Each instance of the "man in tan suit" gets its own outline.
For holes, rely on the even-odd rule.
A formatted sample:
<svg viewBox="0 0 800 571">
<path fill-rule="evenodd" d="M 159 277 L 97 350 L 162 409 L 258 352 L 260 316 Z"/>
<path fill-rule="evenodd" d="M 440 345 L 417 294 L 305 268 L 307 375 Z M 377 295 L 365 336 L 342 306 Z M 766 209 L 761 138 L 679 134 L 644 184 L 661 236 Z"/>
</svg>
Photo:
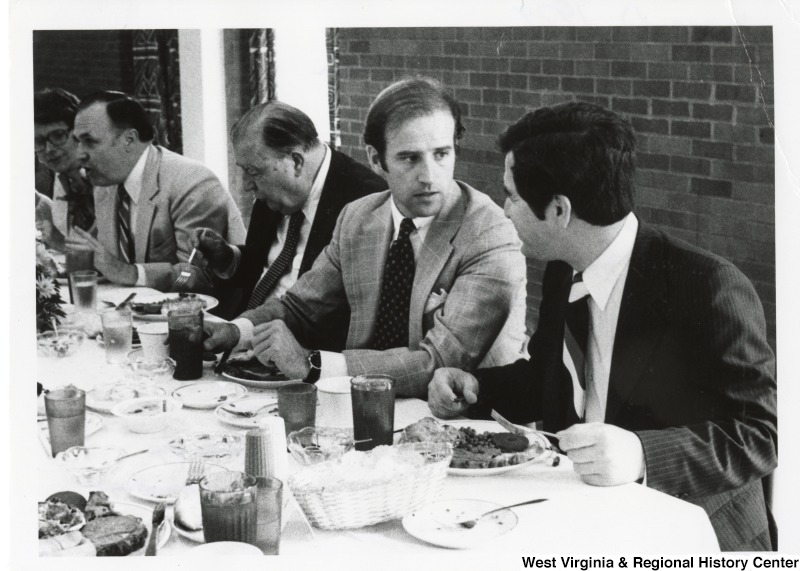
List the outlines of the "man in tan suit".
<svg viewBox="0 0 800 571">
<path fill-rule="evenodd" d="M 280 300 L 270 300 L 228 324 L 209 324 L 208 349 L 251 345 L 261 362 L 273 361 L 286 375 L 312 382 L 321 376 L 379 373 L 394 376 L 398 395 L 425 397 L 434 369 L 459 363 L 470 370 L 482 363 L 510 363 L 519 357 L 524 339 L 525 265 L 516 233 L 500 208 L 485 195 L 463 183 L 453 180 L 456 146 L 464 131 L 457 103 L 431 80 L 417 79 L 398 82 L 382 92 L 370 108 L 364 133 L 371 168 L 387 179 L 390 190 L 364 197 L 343 208 L 330 243 L 314 264 Z M 319 323 L 345 303 L 351 312 L 345 350 L 341 353 L 321 352 L 305 344 Z"/>
<path fill-rule="evenodd" d="M 175 265 L 187 261 L 191 248 L 191 238 L 196 228 L 210 228 L 234 241 L 244 240 L 245 232 L 241 217 L 231 197 L 213 173 L 202 164 L 152 144 L 154 133 L 142 106 L 127 95 L 117 92 L 101 92 L 80 101 L 72 135 L 78 142 L 81 163 L 95 188 L 97 238 L 77 227 L 67 238 L 67 246 L 74 251 L 93 251 L 95 267 L 113 282 L 125 285 L 146 286 L 169 292 L 179 272 Z M 193 291 L 212 291 L 212 277 L 210 271 L 191 265 Z"/>
</svg>

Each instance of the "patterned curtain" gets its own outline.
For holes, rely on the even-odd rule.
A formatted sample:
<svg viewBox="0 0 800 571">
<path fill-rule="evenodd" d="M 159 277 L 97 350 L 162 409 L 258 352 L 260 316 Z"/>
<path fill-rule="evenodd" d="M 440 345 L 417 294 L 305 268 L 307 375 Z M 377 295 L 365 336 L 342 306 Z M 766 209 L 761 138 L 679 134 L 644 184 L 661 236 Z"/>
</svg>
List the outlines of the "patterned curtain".
<svg viewBox="0 0 800 571">
<path fill-rule="evenodd" d="M 178 36 L 177 30 L 133 30 L 133 43 L 134 97 L 144 106 L 150 117 L 155 129 L 157 143 L 175 152 L 182 153 L 182 141 Z"/>
<path fill-rule="evenodd" d="M 328 70 L 328 95 L 330 130 L 331 134 L 330 143 L 333 148 L 338 149 L 341 147 L 341 136 L 339 106 L 339 85 L 338 81 L 339 77 L 339 59 L 338 30 L 335 28 L 326 28 L 326 35 L 327 56 Z"/>
<path fill-rule="evenodd" d="M 258 29 L 246 31 L 249 50 L 249 72 L 250 95 L 249 102 L 251 107 L 275 99 L 274 39 L 273 29 Z"/>
</svg>

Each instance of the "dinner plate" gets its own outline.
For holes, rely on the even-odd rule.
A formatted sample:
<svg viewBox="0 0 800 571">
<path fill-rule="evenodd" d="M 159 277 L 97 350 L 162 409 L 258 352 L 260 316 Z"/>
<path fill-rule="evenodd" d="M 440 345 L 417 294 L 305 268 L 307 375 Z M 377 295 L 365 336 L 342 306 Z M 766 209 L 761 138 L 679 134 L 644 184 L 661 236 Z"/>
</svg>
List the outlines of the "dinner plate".
<svg viewBox="0 0 800 571">
<path fill-rule="evenodd" d="M 148 531 L 148 541 L 152 528 L 153 508 L 136 504 L 121 502 L 112 502 L 113 510 L 121 514 L 134 516 L 142 519 Z M 157 540 L 157 545 L 159 549 L 163 548 L 167 543 L 171 535 L 172 526 L 167 517 L 159 526 Z M 130 554 L 133 556 L 144 556 L 146 550 L 147 540 L 144 547 Z"/>
<path fill-rule="evenodd" d="M 176 292 L 164 293 L 148 295 L 137 295 L 132 302 L 132 304 L 147 303 L 154 303 L 169 299 L 176 299 L 180 297 L 180 294 Z M 144 321 L 167 321 L 167 316 L 163 314 L 142 314 L 133 310 L 132 313 L 135 318 Z M 219 303 L 217 299 L 208 295 L 198 293 L 192 295 L 197 299 L 204 301 L 205 305 L 204 312 L 216 307 Z"/>
<path fill-rule="evenodd" d="M 251 428 L 260 426 L 262 419 L 269 416 L 277 416 L 277 398 L 269 396 L 254 396 L 231 403 L 224 404 L 216 408 L 215 413 L 218 419 L 225 423 L 242 428 Z M 245 412 L 248 411 L 254 411 L 268 405 L 273 405 L 275 406 L 265 408 L 254 417 L 248 418 L 235 415 L 223 409 L 227 408 L 231 408 Z"/>
<path fill-rule="evenodd" d="M 152 502 L 174 502 L 185 483 L 191 462 L 180 462 L 157 465 L 138 471 L 129 478 L 126 484 L 127 491 L 135 497 Z M 227 470 L 219 465 L 204 463 L 204 475 Z"/>
<path fill-rule="evenodd" d="M 245 386 L 253 388 L 266 389 L 276 389 L 289 384 L 295 384 L 303 381 L 299 379 L 289 379 L 276 368 L 266 366 L 259 362 L 251 350 L 233 355 L 223 366 L 221 373 L 222 376 Z"/>
<path fill-rule="evenodd" d="M 241 399 L 247 395 L 247 389 L 239 384 L 225 381 L 202 381 L 181 386 L 173 391 L 171 395 L 181 401 L 185 407 L 199 409 L 210 409 L 232 401 Z"/>
<path fill-rule="evenodd" d="M 97 387 L 91 390 L 86 393 L 86 406 L 91 409 L 100 412 L 110 414 L 113 407 L 118 403 L 132 398 L 165 396 L 165 390 L 159 386 L 126 383 L 123 382 L 112 386 L 107 386 Z"/>
<path fill-rule="evenodd" d="M 402 520 L 402 525 L 407 532 L 418 539 L 437 546 L 454 549 L 467 549 L 511 531 L 517 526 L 518 516 L 510 509 L 501 510 L 479 520 L 473 528 L 469 529 L 458 526 L 456 522 L 478 517 L 482 514 L 502 506 L 488 501 L 467 499 L 454 499 L 435 502 L 405 516 Z"/>
<path fill-rule="evenodd" d="M 534 432 L 525 435 L 531 440 L 531 444 L 528 450 L 535 446 L 541 446 L 542 452 L 528 460 L 517 464 L 497 467 L 485 468 L 448 468 L 448 473 L 453 475 L 464 476 L 485 476 L 496 475 L 523 467 L 542 460 L 548 457 L 549 441 L 543 436 Z M 441 423 L 459 428 L 464 427 L 473 428 L 477 433 L 490 432 L 507 432 L 504 428 L 495 421 L 479 420 L 454 420 Z"/>
</svg>

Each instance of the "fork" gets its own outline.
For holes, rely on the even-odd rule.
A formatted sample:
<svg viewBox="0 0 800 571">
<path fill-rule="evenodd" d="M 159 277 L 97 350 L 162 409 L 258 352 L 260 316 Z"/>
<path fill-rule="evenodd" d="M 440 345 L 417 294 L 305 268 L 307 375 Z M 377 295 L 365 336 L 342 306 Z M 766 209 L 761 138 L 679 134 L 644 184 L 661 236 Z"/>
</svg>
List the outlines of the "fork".
<svg viewBox="0 0 800 571">
<path fill-rule="evenodd" d="M 199 483 L 203 476 L 204 470 L 204 464 L 202 460 L 192 460 L 188 471 L 185 486 Z"/>
<path fill-rule="evenodd" d="M 228 408 L 235 405 L 232 404 L 227 407 L 222 407 L 222 411 L 223 410 L 231 414 L 245 418 L 252 418 L 258 415 L 259 412 L 267 408 L 271 407 L 275 407 L 275 410 L 278 410 L 275 402 L 262 406 L 258 408 L 253 411 L 240 411 Z"/>
<path fill-rule="evenodd" d="M 187 283 L 192 274 L 186 270 L 182 270 L 175 281 L 171 289 L 174 290 L 184 287 Z M 192 249 L 187 262 L 190 266 L 197 251 L 196 247 Z"/>
<path fill-rule="evenodd" d="M 531 432 L 540 434 L 548 438 L 549 443 L 554 451 L 560 454 L 567 455 L 557 444 L 558 437 L 556 434 L 544 431 L 529 429 L 524 429 L 513 424 L 493 409 L 490 414 L 492 418 L 500 424 L 504 428 L 510 432 L 524 436 L 527 433 Z"/>
<path fill-rule="evenodd" d="M 151 533 L 146 547 L 145 556 L 156 556 L 157 554 L 158 536 L 159 528 L 163 522 L 165 515 L 166 503 L 160 502 L 153 511 Z"/>
</svg>

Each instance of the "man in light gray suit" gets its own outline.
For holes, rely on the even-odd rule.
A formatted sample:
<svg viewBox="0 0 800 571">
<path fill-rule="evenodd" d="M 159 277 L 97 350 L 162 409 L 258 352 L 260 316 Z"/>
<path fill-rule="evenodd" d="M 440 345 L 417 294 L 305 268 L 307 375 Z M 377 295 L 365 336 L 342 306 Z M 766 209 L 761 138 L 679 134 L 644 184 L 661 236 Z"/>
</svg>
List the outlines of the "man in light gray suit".
<svg viewBox="0 0 800 571">
<path fill-rule="evenodd" d="M 154 134 L 144 109 L 138 102 L 123 93 L 107 91 L 95 94 L 80 101 L 72 135 L 77 142 L 79 159 L 95 189 L 96 238 L 80 228 L 74 228 L 67 238 L 67 247 L 74 251 L 94 251 L 94 266 L 114 283 L 150 287 L 165 291 L 170 290 L 181 269 L 193 272 L 192 291 L 211 292 L 213 285 L 211 272 L 197 266 L 177 265 L 188 260 L 195 228 L 207 227 L 235 242 L 244 239 L 245 231 L 241 216 L 232 198 L 209 169 L 197 162 L 152 144 Z"/>
<path fill-rule="evenodd" d="M 394 376 L 398 395 L 425 397 L 434 369 L 459 363 L 468 370 L 487 363 L 510 363 L 519 357 L 524 339 L 525 265 L 516 233 L 500 209 L 487 196 L 453 178 L 457 142 L 463 134 L 458 105 L 438 84 L 424 78 L 397 82 L 380 93 L 368 112 L 364 135 L 371 167 L 387 179 L 390 190 L 357 200 L 343 208 L 330 243 L 313 266 L 280 300 L 272 300 L 243 314 L 231 324 L 206 324 L 211 335 L 205 344 L 208 350 L 251 345 L 261 362 L 273 361 L 287 376 L 314 382 L 318 377 L 378 373 Z M 320 352 L 303 343 L 316 326 L 342 304 L 348 304 L 351 314 L 344 353 Z"/>
</svg>

